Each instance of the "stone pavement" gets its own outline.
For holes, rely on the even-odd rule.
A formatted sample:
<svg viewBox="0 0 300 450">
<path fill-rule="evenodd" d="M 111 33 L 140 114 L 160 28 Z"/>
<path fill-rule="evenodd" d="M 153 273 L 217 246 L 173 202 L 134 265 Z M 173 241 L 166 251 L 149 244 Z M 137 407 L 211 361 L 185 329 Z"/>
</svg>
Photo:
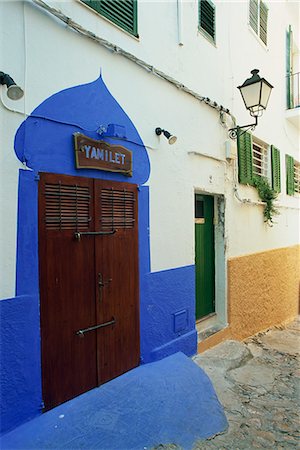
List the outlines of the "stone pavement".
<svg viewBox="0 0 300 450">
<path fill-rule="evenodd" d="M 231 450 L 264 448 L 269 449 L 293 449 L 300 448 L 300 367 L 299 363 L 300 343 L 299 337 L 300 323 L 299 319 L 285 327 L 277 327 L 256 335 L 243 342 L 227 341 L 205 352 L 194 357 L 194 361 L 208 374 L 212 381 L 220 401 L 224 407 L 229 424 L 227 432 L 205 441 L 198 441 L 194 446 L 194 450 L 207 449 Z"/>
</svg>

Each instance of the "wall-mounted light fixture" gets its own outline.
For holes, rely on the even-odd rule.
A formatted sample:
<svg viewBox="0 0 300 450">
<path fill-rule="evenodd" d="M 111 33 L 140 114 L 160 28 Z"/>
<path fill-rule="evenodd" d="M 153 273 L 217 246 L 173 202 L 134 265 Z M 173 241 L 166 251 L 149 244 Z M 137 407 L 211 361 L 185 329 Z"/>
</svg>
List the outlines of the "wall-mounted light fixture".
<svg viewBox="0 0 300 450">
<path fill-rule="evenodd" d="M 170 145 L 174 144 L 177 140 L 177 137 L 173 135 L 167 131 L 162 129 L 159 127 L 158 126 L 155 130 L 156 135 L 160 136 L 162 134 L 166 137 Z"/>
<path fill-rule="evenodd" d="M 1 71 L 0 72 L 0 84 L 2 85 L 6 85 L 7 87 L 7 96 L 12 100 L 18 100 L 22 98 L 24 94 L 24 92 L 22 88 L 16 84 L 14 80 L 7 74 Z"/>
<path fill-rule="evenodd" d="M 251 71 L 252 77 L 246 80 L 242 85 L 237 87 L 241 93 L 246 109 L 248 109 L 252 117 L 255 117 L 255 123 L 243 126 L 238 126 L 234 128 L 229 129 L 229 138 L 235 139 L 238 134 L 242 134 L 249 130 L 254 130 L 258 122 L 258 117 L 260 117 L 265 109 L 266 109 L 273 86 L 266 80 L 258 75 L 259 70 L 255 69 Z M 244 131 L 240 132 L 241 128 Z"/>
</svg>

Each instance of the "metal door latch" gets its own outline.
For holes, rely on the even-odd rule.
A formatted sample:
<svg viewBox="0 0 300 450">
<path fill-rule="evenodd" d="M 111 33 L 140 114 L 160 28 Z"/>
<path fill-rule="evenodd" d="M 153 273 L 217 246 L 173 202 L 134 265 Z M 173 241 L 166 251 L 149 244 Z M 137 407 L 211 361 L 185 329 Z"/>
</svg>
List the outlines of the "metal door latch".
<svg viewBox="0 0 300 450">
<path fill-rule="evenodd" d="M 98 275 L 98 284 L 99 288 L 105 287 L 104 286 L 109 284 L 112 280 L 111 278 L 107 279 L 109 280 L 103 281 L 103 277 L 101 272 L 99 272 Z"/>
<path fill-rule="evenodd" d="M 85 333 L 109 326 L 109 325 L 113 325 L 117 322 L 116 321 L 114 317 L 112 317 L 112 320 L 104 323 L 100 324 L 87 328 L 79 330 L 75 334 L 82 338 L 83 338 Z"/>
<path fill-rule="evenodd" d="M 80 241 L 82 236 L 102 236 L 111 235 L 115 234 L 117 230 L 115 229 L 110 231 L 104 232 L 100 231 L 96 232 L 75 232 L 74 235 L 75 239 L 79 241 L 78 242 Z"/>
</svg>

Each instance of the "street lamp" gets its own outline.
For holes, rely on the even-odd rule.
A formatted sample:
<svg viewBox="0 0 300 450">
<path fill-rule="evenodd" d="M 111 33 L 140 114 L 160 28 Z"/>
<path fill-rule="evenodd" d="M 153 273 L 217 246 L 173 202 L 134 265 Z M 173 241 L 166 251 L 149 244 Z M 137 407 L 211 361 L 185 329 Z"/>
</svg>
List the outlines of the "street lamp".
<svg viewBox="0 0 300 450">
<path fill-rule="evenodd" d="M 248 129 L 254 130 L 258 122 L 258 118 L 262 115 L 264 110 L 266 109 L 273 86 L 266 80 L 258 75 L 259 70 L 255 69 L 251 71 L 252 77 L 246 80 L 242 85 L 237 87 L 241 93 L 246 109 L 248 109 L 252 117 L 255 117 L 255 123 L 243 126 L 238 126 L 234 128 L 229 129 L 229 135 L 232 139 L 236 138 L 238 134 L 244 134 Z M 239 132 L 243 129 L 242 133 Z"/>
</svg>

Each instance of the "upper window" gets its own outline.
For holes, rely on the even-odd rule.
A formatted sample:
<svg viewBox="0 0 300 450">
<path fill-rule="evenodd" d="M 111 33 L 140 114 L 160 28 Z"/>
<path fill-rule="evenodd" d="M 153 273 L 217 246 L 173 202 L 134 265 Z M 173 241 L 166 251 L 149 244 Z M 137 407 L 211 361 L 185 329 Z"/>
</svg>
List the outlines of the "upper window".
<svg viewBox="0 0 300 450">
<path fill-rule="evenodd" d="M 203 32 L 206 36 L 207 37 L 214 42 L 215 42 L 215 6 L 212 2 L 211 0 L 199 0 L 199 17 L 198 22 L 199 30 Z"/>
<path fill-rule="evenodd" d="M 294 38 L 294 34 L 291 25 L 289 25 L 286 35 L 286 64 L 287 86 L 287 108 L 290 109 L 300 107 L 300 82 L 299 59 L 299 53 L 297 49 L 297 44 Z"/>
<path fill-rule="evenodd" d="M 245 184 L 253 185 L 254 179 L 256 177 L 263 177 L 268 179 L 273 189 L 277 192 L 281 192 L 280 165 L 280 151 L 275 146 L 271 145 L 271 146 L 257 139 L 247 132 L 239 134 L 238 139 L 238 153 L 239 175 L 239 182 Z"/>
<path fill-rule="evenodd" d="M 137 0 L 81 0 L 86 4 L 92 8 L 103 16 L 110 20 L 128 32 L 135 36 L 138 36 L 137 31 Z"/>
<path fill-rule="evenodd" d="M 265 3 L 261 0 L 250 0 L 249 5 L 249 23 L 251 27 L 254 31 L 259 37 L 266 46 L 267 44 L 267 31 L 268 13 L 268 9 Z"/>
</svg>

